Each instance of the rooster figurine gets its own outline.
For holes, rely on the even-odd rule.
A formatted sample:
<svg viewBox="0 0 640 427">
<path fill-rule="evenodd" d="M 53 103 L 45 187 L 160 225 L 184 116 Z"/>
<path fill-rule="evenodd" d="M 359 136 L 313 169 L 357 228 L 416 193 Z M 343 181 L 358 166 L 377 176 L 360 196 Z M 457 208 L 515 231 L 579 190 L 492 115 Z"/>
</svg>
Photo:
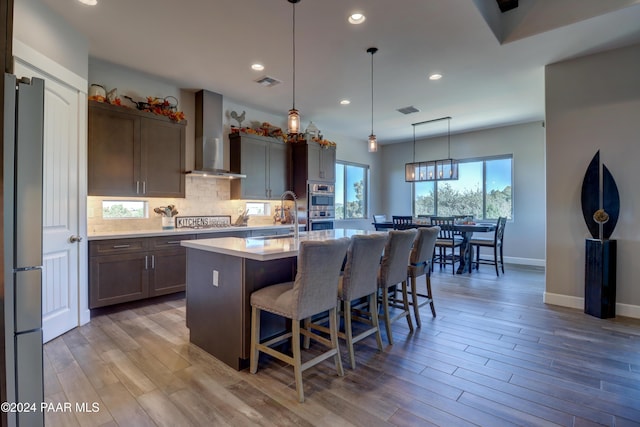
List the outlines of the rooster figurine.
<svg viewBox="0 0 640 427">
<path fill-rule="evenodd" d="M 241 127 L 241 123 L 245 120 L 245 115 L 246 111 L 243 110 L 242 114 L 238 115 L 236 111 L 231 111 L 230 115 L 231 117 L 232 118 L 238 122 L 238 127 Z"/>
</svg>

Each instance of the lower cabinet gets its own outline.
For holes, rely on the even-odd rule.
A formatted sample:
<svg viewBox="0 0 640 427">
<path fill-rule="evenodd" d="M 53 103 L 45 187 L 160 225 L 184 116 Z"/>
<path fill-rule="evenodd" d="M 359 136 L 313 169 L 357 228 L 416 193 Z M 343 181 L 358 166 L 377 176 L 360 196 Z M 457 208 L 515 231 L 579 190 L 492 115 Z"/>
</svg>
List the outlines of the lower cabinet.
<svg viewBox="0 0 640 427">
<path fill-rule="evenodd" d="M 228 237 L 247 237 L 289 233 L 288 227 L 279 229 L 249 230 L 239 230 L 193 234 L 152 237 L 99 240 L 89 242 L 89 305 L 90 309 L 184 291 L 186 287 L 186 249 L 179 244 L 183 240 Z"/>
<path fill-rule="evenodd" d="M 89 309 L 96 308 L 185 290 L 186 276 L 186 249 L 180 245 L 180 240 L 193 239 L 195 235 L 183 235 L 179 236 L 132 239 L 119 239 L 91 241 L 89 245 Z"/>
</svg>

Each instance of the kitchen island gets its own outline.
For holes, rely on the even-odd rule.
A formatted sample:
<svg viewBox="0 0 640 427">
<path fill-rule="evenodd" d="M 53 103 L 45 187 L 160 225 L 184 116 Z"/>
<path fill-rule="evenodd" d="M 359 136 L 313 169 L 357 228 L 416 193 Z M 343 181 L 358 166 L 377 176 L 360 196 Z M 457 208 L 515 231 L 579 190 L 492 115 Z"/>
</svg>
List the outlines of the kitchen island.
<svg viewBox="0 0 640 427">
<path fill-rule="evenodd" d="M 250 299 L 251 293 L 266 286 L 294 280 L 295 276 L 299 243 L 306 240 L 329 240 L 361 234 L 381 233 L 375 231 L 343 229 L 302 232 L 298 241 L 292 237 L 269 236 L 253 238 L 237 238 L 231 237 L 212 239 L 182 241 L 181 245 L 187 248 L 186 322 L 190 332 L 190 341 L 235 369 L 240 370 L 248 366 L 250 349 L 250 320 L 251 314 Z M 288 327 L 285 319 L 263 311 L 261 315 L 261 339 L 272 336 Z"/>
</svg>

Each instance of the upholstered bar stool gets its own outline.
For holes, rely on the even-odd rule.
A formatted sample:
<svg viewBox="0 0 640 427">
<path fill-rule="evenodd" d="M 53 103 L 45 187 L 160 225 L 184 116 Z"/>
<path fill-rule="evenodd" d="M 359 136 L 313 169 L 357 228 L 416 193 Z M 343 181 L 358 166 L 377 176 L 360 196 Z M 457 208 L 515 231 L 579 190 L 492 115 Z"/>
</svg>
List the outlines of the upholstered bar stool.
<svg viewBox="0 0 640 427">
<path fill-rule="evenodd" d="M 407 289 L 407 264 L 414 240 L 417 234 L 417 229 L 409 229 L 407 230 L 394 230 L 389 232 L 389 236 L 385 248 L 378 275 L 378 287 L 382 292 L 383 315 L 387 337 L 389 344 L 393 344 L 391 328 L 391 323 L 405 316 L 411 333 L 413 330 L 413 326 L 409 309 L 409 305 Z M 402 297 L 399 302 L 394 296 L 390 302 L 389 292 L 394 291 L 398 284 L 401 284 L 402 290 Z M 400 308 L 400 312 L 391 317 L 389 307 Z"/>
<path fill-rule="evenodd" d="M 344 332 L 339 331 L 338 336 L 346 341 L 347 348 L 352 370 L 356 367 L 354 348 L 354 344 L 371 335 L 375 334 L 377 344 L 379 351 L 383 350 L 378 317 L 377 294 L 377 275 L 381 259 L 387 239 L 387 234 L 374 234 L 372 235 L 353 235 L 348 249 L 345 266 L 339 283 L 338 292 L 341 308 L 340 312 L 344 320 Z M 353 337 L 352 321 L 370 326 L 360 331 Z M 306 320 L 306 326 L 324 332 L 330 332 L 327 328 L 319 324 L 311 324 Z M 360 300 L 366 297 L 367 301 L 360 304 Z M 352 306 L 352 302 L 357 302 Z"/>
<path fill-rule="evenodd" d="M 429 303 L 433 317 L 436 317 L 436 315 L 431 288 L 431 262 L 437 238 L 441 227 L 435 226 L 433 227 L 420 227 L 410 255 L 407 273 L 412 297 L 410 304 L 413 308 L 417 326 L 421 328 L 421 322 L 419 308 Z M 426 294 L 417 293 L 417 278 L 424 275 L 425 276 L 426 286 Z"/>
<path fill-rule="evenodd" d="M 250 373 L 257 373 L 259 351 L 268 354 L 293 366 L 298 400 L 304 403 L 304 393 L 302 379 L 303 371 L 331 357 L 334 359 L 338 376 L 344 375 L 338 345 L 336 308 L 337 304 L 338 283 L 342 266 L 350 239 L 345 237 L 337 240 L 319 241 L 301 241 L 299 247 L 295 281 L 268 286 L 252 293 L 250 301 L 252 307 L 251 330 Z M 260 315 L 261 309 L 292 320 L 292 330 L 279 335 L 264 342 L 260 342 Z M 330 339 L 321 336 L 300 328 L 300 321 L 329 310 Z M 301 359 L 300 338 L 301 333 L 329 348 L 328 350 L 303 363 Z M 288 339 L 292 338 L 292 357 L 270 347 Z"/>
</svg>

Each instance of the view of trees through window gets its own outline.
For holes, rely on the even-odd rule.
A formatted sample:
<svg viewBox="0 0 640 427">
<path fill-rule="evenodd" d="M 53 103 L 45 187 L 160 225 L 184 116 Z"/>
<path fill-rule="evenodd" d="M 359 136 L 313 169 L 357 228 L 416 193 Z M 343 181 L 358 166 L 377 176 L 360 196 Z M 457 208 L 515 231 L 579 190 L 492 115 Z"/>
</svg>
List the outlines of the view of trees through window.
<svg viewBox="0 0 640 427">
<path fill-rule="evenodd" d="M 102 201 L 102 217 L 105 219 L 115 218 L 119 219 L 132 218 L 146 218 L 146 202 L 140 201 Z"/>
<path fill-rule="evenodd" d="M 437 215 L 441 216 L 458 215 L 471 215 L 475 218 L 484 219 L 497 219 L 500 215 L 512 219 L 512 156 L 507 157 L 468 161 L 459 163 L 459 179 L 455 181 L 421 182 L 414 184 L 414 215 Z"/>
<path fill-rule="evenodd" d="M 367 215 L 368 173 L 368 166 L 337 162 L 336 167 L 335 202 L 335 215 L 336 219 L 346 219 L 365 218 Z"/>
</svg>

